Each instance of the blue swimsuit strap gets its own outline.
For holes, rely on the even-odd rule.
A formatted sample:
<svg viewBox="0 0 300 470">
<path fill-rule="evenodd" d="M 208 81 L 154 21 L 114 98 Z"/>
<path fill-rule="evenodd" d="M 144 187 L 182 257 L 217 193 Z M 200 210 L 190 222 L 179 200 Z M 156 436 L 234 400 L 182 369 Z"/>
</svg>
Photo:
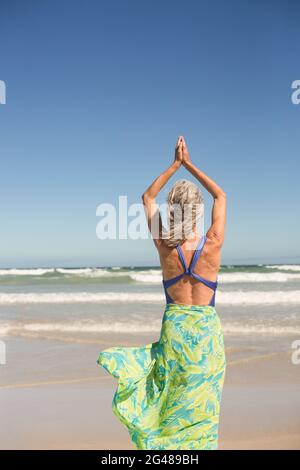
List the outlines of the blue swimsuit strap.
<svg viewBox="0 0 300 470">
<path fill-rule="evenodd" d="M 218 282 L 216 281 L 211 281 L 206 279 L 201 276 L 196 274 L 197 273 L 191 273 L 192 277 L 206 285 L 208 287 L 214 290 L 217 288 Z"/>
<path fill-rule="evenodd" d="M 195 250 L 191 261 L 189 267 L 187 267 L 181 246 L 178 245 L 176 248 L 185 270 L 185 274 L 192 274 L 195 266 L 203 250 L 204 245 L 208 237 L 204 236 L 199 240 L 196 250 Z"/>
<path fill-rule="evenodd" d="M 184 272 L 180 274 L 173 278 L 167 280 L 163 280 L 163 284 L 165 288 L 167 288 L 173 285 L 177 282 L 186 274 L 190 274 L 191 265 L 192 266 L 194 266 L 200 255 L 203 248 L 205 242 L 204 237 L 199 241 L 199 242 L 197 247 L 193 255 L 193 257 L 189 268 L 187 267 L 183 253 L 181 248 L 179 245 L 175 246 L 184 269 Z"/>
<path fill-rule="evenodd" d="M 178 275 L 173 278 L 167 280 L 163 280 L 163 284 L 165 291 L 168 304 L 173 302 L 170 296 L 167 291 L 167 289 L 176 283 L 185 275 L 190 275 L 197 280 L 213 290 L 214 292 L 211 301 L 209 305 L 214 305 L 215 297 L 215 291 L 218 284 L 217 280 L 216 282 L 208 280 L 197 274 L 193 272 L 195 266 L 201 254 L 207 238 L 205 235 L 199 241 L 198 245 L 194 253 L 189 267 L 187 267 L 185 259 L 182 250 L 180 245 L 175 246 L 184 269 L 184 272 Z"/>
<path fill-rule="evenodd" d="M 188 271 L 188 267 L 187 267 L 183 253 L 181 248 L 180 245 L 177 245 L 176 248 L 178 254 L 184 269 L 184 273 L 182 273 L 182 275 Z"/>
<path fill-rule="evenodd" d="M 163 280 L 163 285 L 164 283 L 165 288 L 167 288 L 173 285 L 182 278 L 185 273 L 182 273 L 177 276 L 173 278 L 167 280 Z"/>
</svg>

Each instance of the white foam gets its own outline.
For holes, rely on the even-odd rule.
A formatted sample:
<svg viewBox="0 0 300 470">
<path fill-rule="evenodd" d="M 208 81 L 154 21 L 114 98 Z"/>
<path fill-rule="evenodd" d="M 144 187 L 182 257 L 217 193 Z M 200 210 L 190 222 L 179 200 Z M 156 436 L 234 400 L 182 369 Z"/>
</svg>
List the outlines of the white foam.
<svg viewBox="0 0 300 470">
<path fill-rule="evenodd" d="M 73 292 L 55 292 L 53 293 L 0 293 L 0 304 L 4 305 L 23 304 L 51 304 L 92 303 L 138 303 L 164 303 L 164 294 L 161 292 L 154 293 L 132 292 L 103 292 L 99 293 L 81 292 L 71 293 Z M 217 304 L 234 305 L 265 305 L 288 304 L 300 304 L 300 290 L 272 291 L 248 291 L 238 290 L 225 292 L 219 289 L 216 295 Z"/>
<path fill-rule="evenodd" d="M 0 276 L 41 276 L 45 274 L 52 273 L 56 273 L 63 274 L 69 276 L 92 277 L 101 277 L 106 276 L 110 277 L 125 276 L 125 275 L 129 276 L 129 273 L 123 272 L 113 272 L 106 269 L 100 268 L 36 268 L 32 269 L 4 269 L 0 270 Z"/>
<path fill-rule="evenodd" d="M 161 324 L 161 320 L 157 320 L 156 322 L 142 322 L 138 323 L 130 322 L 119 322 L 117 321 L 112 323 L 106 322 L 105 323 L 85 322 L 80 321 L 71 323 L 35 323 L 25 324 L 23 328 L 25 331 L 38 332 L 61 332 L 84 333 L 149 333 L 159 331 Z"/>
<path fill-rule="evenodd" d="M 300 271 L 299 274 L 275 272 L 270 273 L 248 272 L 233 272 L 231 273 L 221 273 L 218 277 L 218 281 L 225 284 L 228 283 L 261 283 L 276 282 L 284 283 L 292 280 L 296 280 L 300 279 Z"/>
<path fill-rule="evenodd" d="M 94 271 L 93 270 L 92 268 L 56 268 L 55 271 L 62 274 L 77 274 L 79 275 L 84 274 L 88 274 Z"/>
<path fill-rule="evenodd" d="M 0 276 L 42 276 L 46 274 L 58 274 L 63 275 L 68 278 L 76 277 L 89 278 L 110 278 L 114 279 L 123 278 L 128 278 L 137 283 L 158 284 L 162 282 L 162 273 L 161 269 L 134 270 L 122 270 L 118 266 L 110 270 L 102 268 L 52 268 L 20 269 L 4 269 L 0 270 Z M 300 265 L 268 265 L 267 268 L 280 270 L 280 272 L 246 272 L 242 271 L 232 272 L 223 272 L 219 274 L 218 279 L 220 283 L 228 284 L 229 283 L 283 283 L 300 280 Z"/>
<path fill-rule="evenodd" d="M 218 277 L 218 281 L 225 284 L 232 283 L 284 283 L 290 281 L 296 280 L 300 280 L 300 272 L 295 274 L 291 273 L 281 272 L 264 273 L 254 272 L 233 272 L 229 273 L 220 273 Z M 123 275 L 128 276 L 132 279 L 138 282 L 145 283 L 151 283 L 158 284 L 162 282 L 162 270 L 147 270 L 149 271 L 124 272 L 119 274 Z"/>
<path fill-rule="evenodd" d="M 0 304 L 32 304 L 61 303 L 65 304 L 72 303 L 90 303 L 133 302 L 159 302 L 163 299 L 163 295 L 159 293 L 137 293 L 115 292 L 92 293 L 86 292 L 79 292 L 75 293 L 67 292 L 56 292 L 52 293 L 0 293 Z"/>
<path fill-rule="evenodd" d="M 258 324 L 254 325 L 233 324 L 222 322 L 222 329 L 225 334 L 240 335 L 258 334 L 263 335 L 273 335 L 277 336 L 282 335 L 300 335 L 300 326 L 278 326 L 262 325 Z"/>
<path fill-rule="evenodd" d="M 162 279 L 161 274 L 161 270 L 157 269 L 156 270 L 152 269 L 141 271 L 127 270 L 121 271 L 121 268 L 113 268 L 110 270 L 99 268 L 86 268 L 80 269 L 56 268 L 55 271 L 61 274 L 78 276 L 83 277 L 91 277 L 89 278 L 98 277 L 117 278 L 128 277 L 135 281 L 139 282 L 152 283 L 160 283 Z"/>
<path fill-rule="evenodd" d="M 284 271 L 293 271 L 300 272 L 300 265 L 266 265 L 265 267 L 269 269 L 276 269 Z"/>
<path fill-rule="evenodd" d="M 34 269 L 15 269 L 11 268 L 13 269 L 4 269 L 0 270 L 0 276 L 41 276 L 48 273 L 52 273 L 56 270 L 54 268 L 44 269 L 40 268 Z"/>
<path fill-rule="evenodd" d="M 135 334 L 158 333 L 161 327 L 161 319 L 149 321 L 128 321 L 124 322 L 120 321 L 110 322 L 109 320 L 101 322 L 89 321 L 61 322 L 35 322 L 20 324 L 18 323 L 9 325 L 7 324 L 0 324 L 0 336 L 4 336 L 10 334 L 14 335 L 30 333 L 34 333 L 38 336 L 40 334 L 63 333 L 85 334 L 114 333 Z M 300 326 L 265 325 L 259 324 L 229 323 L 222 321 L 222 328 L 224 333 L 230 335 L 273 335 L 277 336 L 292 335 L 300 335 Z"/>
<path fill-rule="evenodd" d="M 132 279 L 139 282 L 149 283 L 153 283 L 157 284 L 162 282 L 162 271 L 160 270 L 146 270 L 148 271 L 144 271 L 128 272 L 127 275 Z"/>
<path fill-rule="evenodd" d="M 289 290 L 283 291 L 279 290 L 273 291 L 249 291 L 237 290 L 227 292 L 221 291 L 217 292 L 216 299 L 218 304 L 231 305 L 266 305 L 289 304 L 300 304 L 300 290 Z"/>
<path fill-rule="evenodd" d="M 111 277 L 109 276 L 114 277 L 116 273 L 111 273 L 107 270 L 100 268 L 76 268 L 72 269 L 66 268 L 57 268 L 54 270 L 58 273 L 71 276 L 88 277 L 106 277 L 104 276 Z"/>
</svg>

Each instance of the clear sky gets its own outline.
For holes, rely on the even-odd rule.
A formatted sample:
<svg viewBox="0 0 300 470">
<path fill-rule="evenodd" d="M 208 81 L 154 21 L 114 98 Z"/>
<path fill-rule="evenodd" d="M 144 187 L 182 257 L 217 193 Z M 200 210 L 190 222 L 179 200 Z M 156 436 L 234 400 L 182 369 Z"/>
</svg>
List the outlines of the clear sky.
<svg viewBox="0 0 300 470">
<path fill-rule="evenodd" d="M 7 89 L 6 105 L 0 105 L 0 126 L 1 266 L 90 265 L 133 265 L 158 264 L 158 258 L 151 240 L 119 240 L 101 241 L 96 238 L 96 206 L 102 202 L 116 204 L 120 195 L 128 195 L 129 203 L 140 202 L 141 194 L 154 178 L 171 163 L 176 137 L 183 133 L 189 146 L 192 160 L 224 188 L 228 197 L 228 221 L 222 262 L 300 262 L 299 233 L 299 154 L 300 106 L 291 103 L 291 83 L 300 78 L 299 58 L 300 38 L 300 3 L 296 0 L 201 0 L 193 1 L 87 0 L 0 0 L 0 79 L 5 81 Z M 205 193 L 207 225 L 209 222 L 211 198 Z M 184 177 L 192 178 L 182 169 L 171 181 Z"/>
</svg>

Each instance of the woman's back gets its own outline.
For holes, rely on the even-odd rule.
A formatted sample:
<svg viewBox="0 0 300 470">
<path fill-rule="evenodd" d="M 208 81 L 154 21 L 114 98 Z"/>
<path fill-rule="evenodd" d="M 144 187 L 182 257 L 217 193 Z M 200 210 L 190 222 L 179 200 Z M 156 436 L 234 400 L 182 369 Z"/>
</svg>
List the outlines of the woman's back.
<svg viewBox="0 0 300 470">
<path fill-rule="evenodd" d="M 198 276 L 214 283 L 217 281 L 217 276 L 220 265 L 220 245 L 206 236 L 203 241 L 199 236 L 193 240 L 187 240 L 179 248 L 184 259 L 180 260 L 180 254 L 176 248 L 170 248 L 162 242 L 157 246 L 160 258 L 160 260 L 167 297 L 174 303 L 189 305 L 210 305 L 214 292 L 213 285 L 209 286 L 204 283 L 199 281 Z M 199 247 L 200 255 L 193 267 L 193 272 L 194 276 L 189 273 L 185 274 L 172 285 L 168 286 L 168 281 L 184 273 L 185 269 L 183 263 L 185 263 L 187 270 L 191 263 L 200 240 L 200 242 L 203 247 Z"/>
</svg>

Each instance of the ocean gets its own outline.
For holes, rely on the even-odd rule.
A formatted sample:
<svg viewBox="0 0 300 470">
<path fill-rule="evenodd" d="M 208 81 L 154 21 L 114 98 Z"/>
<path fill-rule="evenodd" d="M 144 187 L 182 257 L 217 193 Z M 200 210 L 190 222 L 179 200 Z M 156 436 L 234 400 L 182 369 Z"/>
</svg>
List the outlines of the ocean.
<svg viewBox="0 0 300 470">
<path fill-rule="evenodd" d="M 151 267 L 133 267 L 91 268 L 76 268 L 0 269 L 0 337 L 17 337 L 68 341 L 116 343 L 120 341 L 131 344 L 138 336 L 140 343 L 145 335 L 154 338 L 159 334 L 165 301 L 161 283 L 161 269 Z M 216 307 L 222 322 L 224 334 L 228 345 L 264 345 L 270 351 L 290 347 L 292 339 L 300 339 L 300 265 L 258 265 L 240 266 L 222 266 L 219 276 L 219 286 L 216 297 Z"/>
</svg>

